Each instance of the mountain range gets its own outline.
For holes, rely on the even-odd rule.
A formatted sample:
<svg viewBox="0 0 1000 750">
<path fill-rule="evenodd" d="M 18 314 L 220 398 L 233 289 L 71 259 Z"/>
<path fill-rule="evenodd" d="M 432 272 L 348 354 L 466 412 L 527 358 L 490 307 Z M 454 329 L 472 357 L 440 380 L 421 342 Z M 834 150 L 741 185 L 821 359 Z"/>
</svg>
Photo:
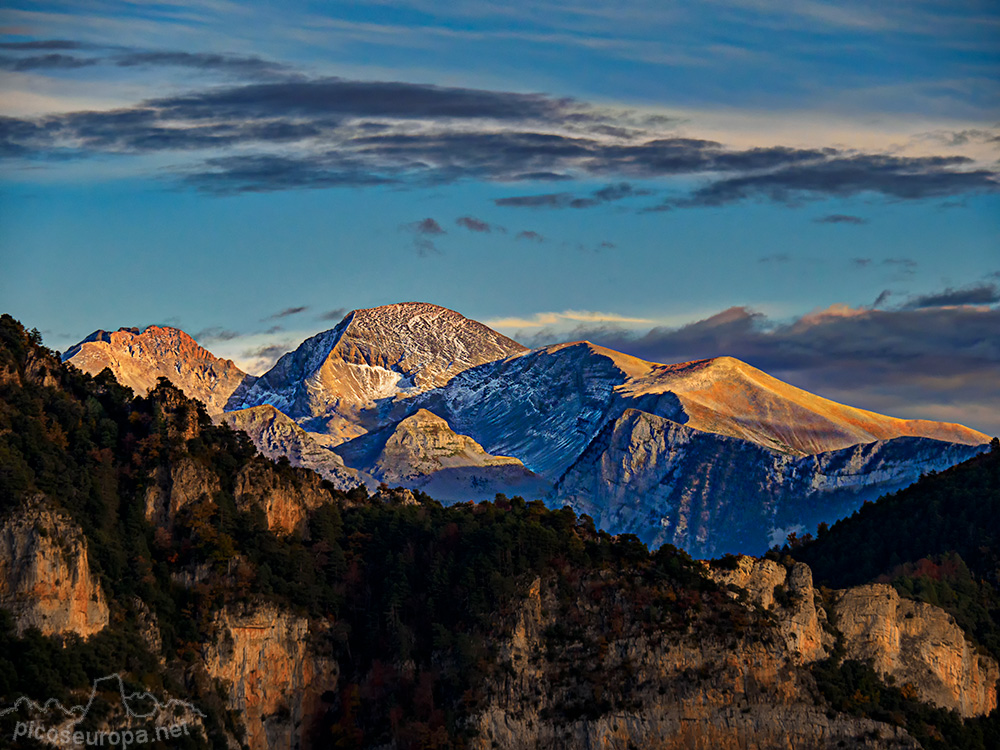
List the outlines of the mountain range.
<svg viewBox="0 0 1000 750">
<path fill-rule="evenodd" d="M 108 366 L 117 379 L 141 395 L 163 376 L 204 404 L 214 418 L 246 431 L 264 454 L 315 470 L 339 488 L 383 483 L 423 490 L 443 502 L 489 499 L 500 493 L 543 499 L 552 507 L 569 505 L 612 533 L 633 533 L 649 544 L 671 543 L 696 555 L 763 551 L 792 532 L 802 533 L 848 514 L 866 501 L 913 483 L 921 474 L 946 468 L 983 451 L 989 436 L 958 424 L 898 419 L 840 404 L 789 385 L 741 361 L 726 356 L 675 364 L 652 363 L 584 341 L 529 349 L 482 324 L 437 305 L 411 302 L 353 311 L 334 328 L 311 337 L 258 378 L 242 372 L 232 361 L 215 357 L 180 330 L 156 326 L 96 332 L 64 354 L 64 360 L 94 375 Z"/>
</svg>

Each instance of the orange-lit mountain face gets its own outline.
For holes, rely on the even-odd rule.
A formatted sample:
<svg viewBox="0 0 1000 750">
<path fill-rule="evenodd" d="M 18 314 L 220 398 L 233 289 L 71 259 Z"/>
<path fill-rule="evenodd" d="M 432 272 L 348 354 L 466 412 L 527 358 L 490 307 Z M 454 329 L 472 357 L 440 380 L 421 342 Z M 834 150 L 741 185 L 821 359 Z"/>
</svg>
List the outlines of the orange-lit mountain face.
<svg viewBox="0 0 1000 750">
<path fill-rule="evenodd" d="M 668 540 L 693 552 L 759 551 L 791 529 L 809 529 L 850 512 L 862 502 L 915 481 L 924 472 L 945 468 L 980 451 L 989 437 L 962 425 L 894 418 L 840 404 L 790 385 L 730 356 L 677 364 L 655 364 L 583 341 L 531 350 L 454 311 L 423 303 L 404 303 L 350 312 L 337 327 L 310 338 L 258 379 L 247 377 L 231 361 L 217 359 L 180 330 L 155 327 L 96 333 L 67 353 L 68 361 L 93 374 L 108 366 L 121 381 L 142 394 L 161 374 L 207 405 L 213 414 L 269 406 L 291 421 L 279 430 L 273 418 L 251 435 L 268 455 L 287 454 L 291 461 L 335 476 L 383 477 L 413 488 L 447 488 L 445 501 L 491 499 L 495 492 L 536 493 L 555 505 L 568 504 L 596 516 L 609 531 L 635 533 L 652 544 Z M 510 466 L 492 466 L 483 456 L 509 457 Z"/>
<path fill-rule="evenodd" d="M 840 449 L 859 444 L 905 436 L 926 438 L 971 445 L 988 442 L 989 436 L 961 425 L 923 420 L 903 420 L 840 404 L 792 386 L 732 357 L 717 358 L 673 365 L 649 365 L 649 372 L 640 377 L 631 377 L 622 391 L 634 396 L 671 392 L 677 395 L 687 416 L 687 427 L 743 439 L 784 452 L 805 455 Z"/>
<path fill-rule="evenodd" d="M 179 329 L 153 325 L 141 331 L 137 328 L 122 328 L 114 332 L 97 331 L 65 353 L 63 358 L 85 372 L 95 375 L 108 367 L 120 383 L 129 387 L 138 395 L 143 395 L 154 386 L 159 377 L 166 377 L 191 397 L 203 402 L 211 415 L 222 413 L 231 396 L 249 377 L 230 360 L 218 358 L 195 342 L 189 335 Z"/>
</svg>

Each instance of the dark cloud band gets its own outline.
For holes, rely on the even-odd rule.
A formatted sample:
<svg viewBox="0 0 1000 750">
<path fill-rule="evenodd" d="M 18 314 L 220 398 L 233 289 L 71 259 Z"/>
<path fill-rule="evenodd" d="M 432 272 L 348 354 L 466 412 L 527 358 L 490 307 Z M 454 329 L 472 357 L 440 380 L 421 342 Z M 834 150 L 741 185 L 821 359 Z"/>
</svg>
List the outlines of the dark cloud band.
<svg viewBox="0 0 1000 750">
<path fill-rule="evenodd" d="M 297 78 L 281 66 L 260 59 L 174 52 L 128 52 L 115 57 L 120 65 L 171 64 L 231 70 L 247 76 L 272 74 L 285 79 L 214 88 L 150 100 L 119 110 L 69 113 L 36 119 L 0 119 L 0 156 L 20 158 L 83 158 L 99 154 L 139 155 L 166 152 L 209 152 L 183 169 L 182 178 L 189 185 L 208 192 L 226 193 L 389 184 L 442 184 L 461 180 L 522 181 L 581 179 L 613 181 L 591 193 L 551 192 L 497 199 L 499 207 L 586 208 L 651 195 L 630 181 L 701 175 L 708 181 L 687 196 L 668 198 L 644 211 L 719 206 L 747 200 L 770 200 L 792 205 L 808 200 L 871 194 L 898 200 L 914 200 L 998 190 L 998 174 L 962 156 L 917 157 L 784 147 L 732 149 L 712 140 L 661 136 L 636 124 L 632 114 L 545 95 L 392 82 Z M 628 136 L 607 136 L 616 118 L 629 121 Z M 53 51 L 35 58 L 57 60 L 73 66 L 78 58 Z M 824 223 L 861 223 L 860 217 L 833 215 L 817 220 Z"/>
</svg>

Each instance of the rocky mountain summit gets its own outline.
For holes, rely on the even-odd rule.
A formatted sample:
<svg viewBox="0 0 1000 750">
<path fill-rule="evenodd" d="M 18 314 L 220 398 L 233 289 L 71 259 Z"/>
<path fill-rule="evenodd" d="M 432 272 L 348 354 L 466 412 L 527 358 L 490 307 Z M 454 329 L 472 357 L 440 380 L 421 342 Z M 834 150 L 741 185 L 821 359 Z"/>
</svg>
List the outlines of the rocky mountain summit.
<svg viewBox="0 0 1000 750">
<path fill-rule="evenodd" d="M 135 328 L 121 328 L 113 332 L 98 330 L 63 354 L 63 358 L 82 370 L 95 375 L 108 367 L 120 383 L 131 388 L 138 395 L 144 395 L 156 384 L 158 377 L 166 377 L 191 397 L 203 402 L 211 415 L 223 412 L 233 394 L 253 380 L 230 360 L 218 358 L 199 345 L 187 334 L 179 329 L 152 325 L 142 330 Z"/>
<path fill-rule="evenodd" d="M 384 423 L 382 412 L 393 399 L 408 397 L 444 385 L 460 372 L 523 351 L 524 347 L 483 325 L 444 308 L 424 303 L 404 303 L 350 312 L 337 327 L 306 340 L 294 351 L 284 356 L 247 391 L 235 406 L 273 405 L 310 430 L 349 439 Z"/>
<path fill-rule="evenodd" d="M 836 403 L 782 382 L 744 362 L 726 356 L 678 364 L 656 364 L 583 341 L 529 350 L 483 325 L 444 308 L 424 303 L 404 303 L 350 312 L 334 329 L 312 336 L 255 381 L 225 367 L 180 332 L 151 328 L 142 334 L 100 332 L 68 353 L 68 361 L 94 374 L 108 362 L 125 383 L 145 384 L 161 372 L 192 397 L 209 399 L 215 409 L 225 404 L 225 422 L 248 432 L 266 456 L 286 455 L 293 464 L 312 468 L 340 487 L 377 481 L 439 493 L 444 502 L 492 498 L 498 492 L 539 497 L 557 507 L 566 504 L 591 515 L 611 531 L 633 533 L 652 545 L 668 541 L 701 556 L 729 552 L 761 552 L 792 531 L 802 532 L 851 512 L 865 501 L 913 483 L 922 473 L 939 470 L 979 453 L 989 437 L 960 425 L 894 418 Z M 157 349 L 139 339 L 174 342 Z M 159 366 L 156 351 L 170 354 Z M 489 456 L 507 457 L 500 465 Z"/>
</svg>

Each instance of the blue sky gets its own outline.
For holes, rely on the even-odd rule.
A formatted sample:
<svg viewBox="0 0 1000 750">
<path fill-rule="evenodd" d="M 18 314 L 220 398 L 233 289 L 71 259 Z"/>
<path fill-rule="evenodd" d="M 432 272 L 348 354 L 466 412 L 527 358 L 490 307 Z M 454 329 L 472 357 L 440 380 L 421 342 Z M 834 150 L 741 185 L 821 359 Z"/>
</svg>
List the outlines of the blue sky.
<svg viewBox="0 0 1000 750">
<path fill-rule="evenodd" d="M 10 2 L 0 12 L 0 294 L 5 308 L 62 350 L 97 328 L 166 323 L 182 327 L 210 349 L 255 371 L 350 309 L 412 299 L 442 303 L 532 345 L 585 337 L 662 360 L 731 354 L 823 395 L 900 416 L 954 420 L 1000 432 L 1000 203 L 997 174 L 1000 151 L 1000 11 L 990 2 L 794 3 L 748 0 L 693 2 L 546 2 L 238 3 L 225 1 L 101 2 Z"/>
</svg>

